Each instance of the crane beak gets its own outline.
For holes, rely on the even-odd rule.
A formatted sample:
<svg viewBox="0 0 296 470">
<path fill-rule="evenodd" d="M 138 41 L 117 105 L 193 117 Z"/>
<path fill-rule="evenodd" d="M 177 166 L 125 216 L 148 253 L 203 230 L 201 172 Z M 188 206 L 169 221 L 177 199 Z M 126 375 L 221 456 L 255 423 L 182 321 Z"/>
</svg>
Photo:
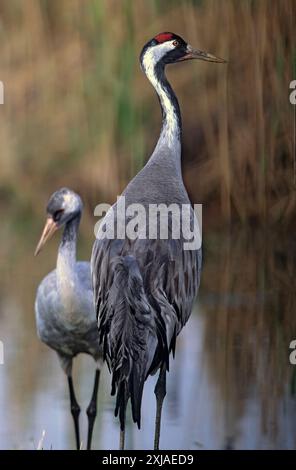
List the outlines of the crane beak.
<svg viewBox="0 0 296 470">
<path fill-rule="evenodd" d="M 34 256 L 37 256 L 47 241 L 51 238 L 54 233 L 58 228 L 58 226 L 56 222 L 51 218 L 53 217 L 48 217 L 45 224 L 42 234 L 35 251 Z"/>
<path fill-rule="evenodd" d="M 181 61 L 194 59 L 198 59 L 211 62 L 220 63 L 226 63 L 227 61 L 221 58 L 215 56 L 211 54 L 197 49 L 193 49 L 190 45 L 187 45 L 187 53 L 177 61 Z"/>
</svg>

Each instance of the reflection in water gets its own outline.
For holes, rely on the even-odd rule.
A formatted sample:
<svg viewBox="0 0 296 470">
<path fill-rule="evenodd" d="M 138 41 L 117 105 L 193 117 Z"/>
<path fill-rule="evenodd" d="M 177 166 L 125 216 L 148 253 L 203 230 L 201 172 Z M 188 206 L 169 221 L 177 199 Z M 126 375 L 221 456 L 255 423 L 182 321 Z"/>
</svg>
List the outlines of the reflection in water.
<svg viewBox="0 0 296 470">
<path fill-rule="evenodd" d="M 223 237 L 219 234 L 206 237 L 202 282 L 199 299 L 192 317 L 179 338 L 176 357 L 169 372 L 167 397 L 164 407 L 161 446 L 168 449 L 251 448 L 296 448 L 296 368 L 289 364 L 289 343 L 296 335 L 295 296 L 295 242 L 287 241 L 281 234 L 263 233 L 249 233 L 245 232 Z M 16 269 L 11 268 L 9 277 L 1 281 L 0 338 L 4 343 L 5 364 L 0 366 L 0 448 L 35 448 L 45 428 L 44 448 L 74 448 L 73 426 L 69 409 L 67 385 L 55 354 L 40 343 L 36 337 L 32 302 L 35 294 L 35 287 L 48 269 L 48 265 L 33 264 L 30 254 L 19 259 Z M 94 437 L 94 448 L 117 449 L 119 433 L 117 421 L 113 416 L 114 400 L 109 396 L 110 386 L 108 370 L 104 370 L 99 396 L 98 415 Z M 155 403 L 153 390 L 155 377 L 148 380 L 143 399 L 143 422 L 141 432 L 129 421 L 127 432 L 127 447 L 150 449 L 153 443 Z M 82 410 L 81 419 L 82 437 L 86 438 L 87 422 L 85 411 L 89 401 L 93 383 L 93 365 L 90 358 L 82 356 L 75 362 L 74 377 Z M 10 292 L 12 281 L 19 288 L 12 296 Z M 33 270 L 28 275 L 30 264 Z M 55 252 L 52 246 L 52 260 Z"/>
</svg>

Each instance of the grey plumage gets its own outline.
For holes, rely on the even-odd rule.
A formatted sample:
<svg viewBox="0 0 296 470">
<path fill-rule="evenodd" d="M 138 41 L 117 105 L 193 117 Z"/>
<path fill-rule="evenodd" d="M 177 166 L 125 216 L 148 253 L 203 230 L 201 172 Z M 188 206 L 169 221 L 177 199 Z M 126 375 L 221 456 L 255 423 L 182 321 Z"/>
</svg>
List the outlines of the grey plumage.
<svg viewBox="0 0 296 470">
<path fill-rule="evenodd" d="M 54 270 L 47 275 L 40 284 L 38 288 L 35 305 L 37 333 L 40 339 L 46 344 L 57 352 L 63 368 L 67 376 L 71 374 L 73 358 L 80 353 L 90 354 L 98 362 L 101 356 L 101 351 L 98 345 L 98 332 L 93 305 L 93 296 L 90 272 L 90 266 L 88 262 L 76 262 L 77 288 L 77 298 L 75 301 L 75 307 L 71 314 L 65 311 L 65 307 L 60 296 L 56 270 Z"/>
<path fill-rule="evenodd" d="M 71 406 L 71 411 L 74 420 L 77 450 L 80 448 L 79 424 L 78 420 L 80 409 L 76 399 L 72 379 L 72 363 L 75 356 L 80 353 L 90 354 L 96 362 L 96 373 L 92 398 L 87 410 L 89 425 L 87 446 L 90 450 L 93 427 L 96 415 L 96 405 L 100 371 L 102 360 L 102 350 L 99 344 L 99 338 L 94 307 L 93 295 L 90 271 L 90 264 L 86 262 L 76 262 L 76 248 L 77 236 L 82 210 L 82 202 L 79 196 L 67 188 L 62 188 L 51 196 L 47 206 L 47 221 L 35 253 L 38 254 L 42 247 L 57 229 L 64 226 L 63 236 L 59 247 L 56 268 L 45 277 L 38 287 L 35 303 L 36 325 L 39 338 L 46 344 L 57 352 L 62 367 L 68 378 Z"/>
<path fill-rule="evenodd" d="M 189 318 L 200 281 L 201 265 L 201 250 L 183 250 L 184 238 L 176 239 L 172 236 L 172 220 L 169 220 L 168 239 L 119 239 L 111 240 L 98 238 L 94 244 L 91 261 L 95 303 L 101 342 L 104 348 L 104 356 L 113 375 L 112 386 L 112 393 L 117 395 L 115 414 L 119 413 L 121 428 L 124 432 L 125 416 L 125 409 L 128 399 L 131 398 L 133 418 L 140 428 L 143 385 L 148 375 L 160 370 L 159 380 L 155 390 L 157 401 L 157 407 L 155 447 L 158 449 L 161 411 L 162 404 L 165 393 L 165 370 L 169 370 L 169 354 L 175 351 L 176 338 Z M 163 121 L 160 137 L 153 153 L 145 167 L 136 175 L 123 192 L 127 206 L 138 202 L 148 209 L 149 204 L 177 204 L 178 208 L 183 204 L 190 205 L 190 201 L 182 179 L 181 166 L 181 117 L 177 99 L 165 76 L 164 69 L 166 64 L 196 56 L 208 57 L 222 61 L 199 51 L 195 51 L 178 36 L 171 33 L 165 33 L 157 36 L 144 47 L 141 54 L 141 65 L 148 78 L 156 90 L 162 110 Z M 108 214 L 102 223 L 103 228 L 111 223 Z M 191 207 L 191 226 L 195 216 Z M 116 216 L 116 203 L 113 207 Z M 130 221 L 127 217 L 125 225 Z"/>
<path fill-rule="evenodd" d="M 154 373 L 164 363 L 169 370 L 169 353 L 175 349 L 176 337 L 189 318 L 199 282 L 201 263 L 201 252 L 183 251 L 180 247 L 183 240 L 135 240 L 132 244 L 127 240 L 117 241 L 116 244 L 109 239 L 97 243 L 94 254 L 96 265 L 100 271 L 98 276 L 95 275 L 96 305 L 99 316 L 100 343 L 104 344 L 105 357 L 113 374 L 112 391 L 114 395 L 118 386 L 118 394 L 116 412 L 124 404 L 127 397 L 122 394 L 122 381 L 127 389 L 124 395 L 131 396 L 133 417 L 140 428 L 140 413 L 143 385 L 149 373 Z M 127 271 L 118 283 L 118 270 Z M 132 260 L 127 267 L 123 267 L 127 259 Z"/>
</svg>

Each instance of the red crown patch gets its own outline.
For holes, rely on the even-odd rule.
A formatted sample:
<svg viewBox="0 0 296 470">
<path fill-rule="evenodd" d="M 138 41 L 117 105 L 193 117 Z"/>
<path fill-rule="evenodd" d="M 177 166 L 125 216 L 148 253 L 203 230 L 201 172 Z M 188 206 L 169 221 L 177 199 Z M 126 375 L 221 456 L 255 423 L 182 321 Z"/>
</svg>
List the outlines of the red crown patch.
<svg viewBox="0 0 296 470">
<path fill-rule="evenodd" d="M 163 32 L 165 33 L 161 33 L 157 35 L 156 35 L 154 39 L 159 43 L 163 43 L 169 40 L 173 39 L 173 34 L 168 32 Z"/>
</svg>

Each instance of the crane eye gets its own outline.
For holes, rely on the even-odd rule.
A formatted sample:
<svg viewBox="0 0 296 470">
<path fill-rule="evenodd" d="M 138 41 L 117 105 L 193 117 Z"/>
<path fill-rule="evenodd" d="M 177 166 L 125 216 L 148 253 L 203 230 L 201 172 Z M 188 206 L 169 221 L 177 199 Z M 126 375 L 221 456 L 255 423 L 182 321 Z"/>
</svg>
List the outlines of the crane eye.
<svg viewBox="0 0 296 470">
<path fill-rule="evenodd" d="M 55 211 L 53 215 L 54 221 L 57 222 L 59 221 L 64 211 L 64 209 L 60 209 L 60 210 Z"/>
<path fill-rule="evenodd" d="M 177 47 L 178 45 L 179 47 L 179 41 L 178 40 L 174 40 L 173 42 L 173 46 Z"/>
</svg>

